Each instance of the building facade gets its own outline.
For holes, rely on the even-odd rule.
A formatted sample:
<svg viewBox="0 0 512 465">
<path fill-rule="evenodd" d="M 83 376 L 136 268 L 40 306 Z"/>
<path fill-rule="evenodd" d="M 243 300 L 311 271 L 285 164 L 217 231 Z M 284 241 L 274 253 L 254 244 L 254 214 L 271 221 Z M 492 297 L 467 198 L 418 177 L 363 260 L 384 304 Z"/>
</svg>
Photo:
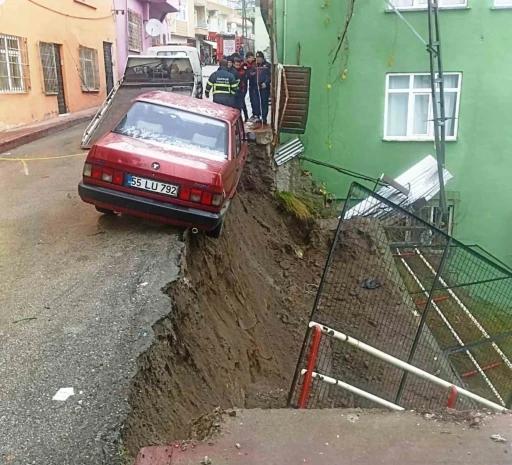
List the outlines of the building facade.
<svg viewBox="0 0 512 465">
<path fill-rule="evenodd" d="M 117 67 L 119 75 L 123 74 L 128 55 L 144 54 L 148 47 L 155 44 L 167 43 L 170 37 L 171 31 L 167 18 L 168 14 L 180 11 L 180 5 L 186 0 L 114 0 L 114 13 L 116 29 L 117 55 Z M 146 32 L 146 25 L 150 19 L 156 19 L 162 23 L 161 30 L 151 35 Z"/>
<path fill-rule="evenodd" d="M 225 0 L 179 0 L 179 12 L 168 15 L 167 19 L 169 26 L 171 37 L 169 42 L 176 43 L 183 43 L 193 45 L 199 49 L 203 48 L 208 51 L 210 56 L 214 53 L 216 34 L 223 32 L 237 33 L 242 34 L 242 19 L 238 14 L 232 3 Z M 252 24 L 247 20 L 247 28 L 248 34 L 252 34 Z"/>
<path fill-rule="evenodd" d="M 308 156 L 374 177 L 384 173 L 395 177 L 429 154 L 436 155 L 433 141 L 432 102 L 428 81 L 429 57 L 424 45 L 388 6 L 385 1 L 357 2 L 351 0 L 319 2 L 304 12 L 301 0 L 277 0 L 274 7 L 277 29 L 277 46 L 280 63 L 313 67 L 308 126 L 303 138 Z M 477 243 L 512 265 L 512 249 L 510 235 L 512 228 L 512 185 L 510 181 L 512 140 L 508 130 L 512 124 L 512 48 L 512 0 L 440 0 L 440 20 L 447 115 L 446 167 L 455 177 L 447 185 L 447 199 L 451 209 L 451 221 L 454 236 L 467 243 Z M 426 39 L 428 34 L 426 2 L 418 0 L 394 0 L 406 20 Z M 324 181 L 328 190 L 340 199 L 345 196 L 352 179 L 323 167 L 306 165 L 317 180 Z M 348 17 L 347 41 L 339 43 Z M 306 35 L 303 31 L 316 31 Z"/>
<path fill-rule="evenodd" d="M 27 0 L 6 0 L 0 10 L 0 131 L 52 118 L 59 115 L 101 105 L 106 96 L 107 88 L 111 87 L 115 79 L 113 60 L 115 53 L 115 24 L 111 3 L 94 0 L 39 0 L 35 2 Z"/>
</svg>

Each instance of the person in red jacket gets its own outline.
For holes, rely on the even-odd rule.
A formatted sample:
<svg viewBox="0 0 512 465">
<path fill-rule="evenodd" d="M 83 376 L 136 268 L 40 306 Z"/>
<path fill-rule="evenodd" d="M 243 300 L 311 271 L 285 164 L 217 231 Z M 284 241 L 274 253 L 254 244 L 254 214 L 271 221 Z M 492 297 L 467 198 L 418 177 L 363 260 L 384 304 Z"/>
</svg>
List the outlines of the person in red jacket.
<svg viewBox="0 0 512 465">
<path fill-rule="evenodd" d="M 246 106 L 245 99 L 247 92 L 248 79 L 247 68 L 240 58 L 234 58 L 234 63 L 233 68 L 237 74 L 236 76 L 239 80 L 239 87 L 237 92 L 235 96 L 235 107 L 238 108 L 243 115 L 246 123 L 248 119 L 248 111 Z"/>
</svg>

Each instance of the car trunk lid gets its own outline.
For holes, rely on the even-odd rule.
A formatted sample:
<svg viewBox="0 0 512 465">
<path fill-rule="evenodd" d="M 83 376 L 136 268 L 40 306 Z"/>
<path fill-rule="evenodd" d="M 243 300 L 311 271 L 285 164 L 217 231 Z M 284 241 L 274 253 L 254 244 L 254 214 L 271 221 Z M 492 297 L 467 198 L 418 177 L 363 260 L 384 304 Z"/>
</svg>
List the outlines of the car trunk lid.
<svg viewBox="0 0 512 465">
<path fill-rule="evenodd" d="M 110 166 L 130 174 L 166 182 L 193 187 L 203 187 L 218 191 L 222 186 L 220 172 L 226 160 L 219 160 L 208 157 L 200 156 L 202 149 L 188 146 L 177 146 L 147 141 L 142 141 L 125 135 L 110 133 L 97 144 L 96 148 L 92 153 L 92 162 Z"/>
</svg>

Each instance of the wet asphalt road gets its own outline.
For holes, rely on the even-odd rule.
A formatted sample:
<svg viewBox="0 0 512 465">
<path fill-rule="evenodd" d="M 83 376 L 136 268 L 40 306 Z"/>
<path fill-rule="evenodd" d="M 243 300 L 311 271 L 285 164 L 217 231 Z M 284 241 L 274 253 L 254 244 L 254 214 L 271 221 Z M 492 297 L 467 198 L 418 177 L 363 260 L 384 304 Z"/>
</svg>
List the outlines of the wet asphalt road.
<svg viewBox="0 0 512 465">
<path fill-rule="evenodd" d="M 170 310 L 170 301 L 161 291 L 162 287 L 177 278 L 179 256 L 182 249 L 179 232 L 171 227 L 129 217 L 107 217 L 99 215 L 92 206 L 81 202 L 77 190 L 85 155 L 79 148 L 79 140 L 86 125 L 82 124 L 2 155 L 1 159 L 24 158 L 26 162 L 0 160 L 0 464 L 77 465 L 116 464 L 120 459 L 120 450 L 116 440 L 128 407 L 126 401 L 131 377 L 135 374 L 137 357 L 152 341 L 151 325 Z M 76 394 L 63 403 L 51 399 L 63 387 L 73 387 Z M 51 158 L 47 160 L 29 160 L 33 158 Z"/>
</svg>

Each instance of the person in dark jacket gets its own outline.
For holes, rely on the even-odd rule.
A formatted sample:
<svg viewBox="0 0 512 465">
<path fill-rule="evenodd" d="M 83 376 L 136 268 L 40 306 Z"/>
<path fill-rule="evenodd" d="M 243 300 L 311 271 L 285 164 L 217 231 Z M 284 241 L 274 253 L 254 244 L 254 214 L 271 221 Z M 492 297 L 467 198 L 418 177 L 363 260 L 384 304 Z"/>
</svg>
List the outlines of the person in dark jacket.
<svg viewBox="0 0 512 465">
<path fill-rule="evenodd" d="M 264 55 L 261 51 L 258 51 L 256 55 L 256 63 L 254 67 L 249 70 L 249 78 L 250 88 L 252 89 L 251 100 L 253 111 L 253 117 L 249 120 L 252 122 L 262 122 L 263 124 L 267 124 L 268 113 L 269 109 L 270 88 L 271 80 L 271 73 L 270 64 L 265 60 Z"/>
<path fill-rule="evenodd" d="M 247 121 L 248 119 L 248 111 L 246 106 L 245 99 L 247 92 L 248 78 L 246 65 L 240 59 L 236 58 L 234 60 L 234 65 L 233 69 L 235 70 L 237 74 L 236 76 L 239 81 L 239 87 L 237 92 L 235 96 L 235 102 L 236 106 L 244 116 L 244 120 Z"/>
<path fill-rule="evenodd" d="M 232 55 L 226 58 L 227 62 L 227 67 L 228 71 L 232 72 L 236 79 L 237 77 L 238 79 L 238 73 L 234 67 L 233 65 L 234 63 L 235 57 Z"/>
<path fill-rule="evenodd" d="M 235 77 L 232 72 L 229 71 L 227 67 L 227 60 L 222 59 L 219 64 L 219 69 L 210 76 L 207 82 L 205 93 L 206 98 L 209 98 L 210 92 L 211 90 L 214 102 L 235 108 L 235 95 L 239 86 L 239 82 Z"/>
</svg>

